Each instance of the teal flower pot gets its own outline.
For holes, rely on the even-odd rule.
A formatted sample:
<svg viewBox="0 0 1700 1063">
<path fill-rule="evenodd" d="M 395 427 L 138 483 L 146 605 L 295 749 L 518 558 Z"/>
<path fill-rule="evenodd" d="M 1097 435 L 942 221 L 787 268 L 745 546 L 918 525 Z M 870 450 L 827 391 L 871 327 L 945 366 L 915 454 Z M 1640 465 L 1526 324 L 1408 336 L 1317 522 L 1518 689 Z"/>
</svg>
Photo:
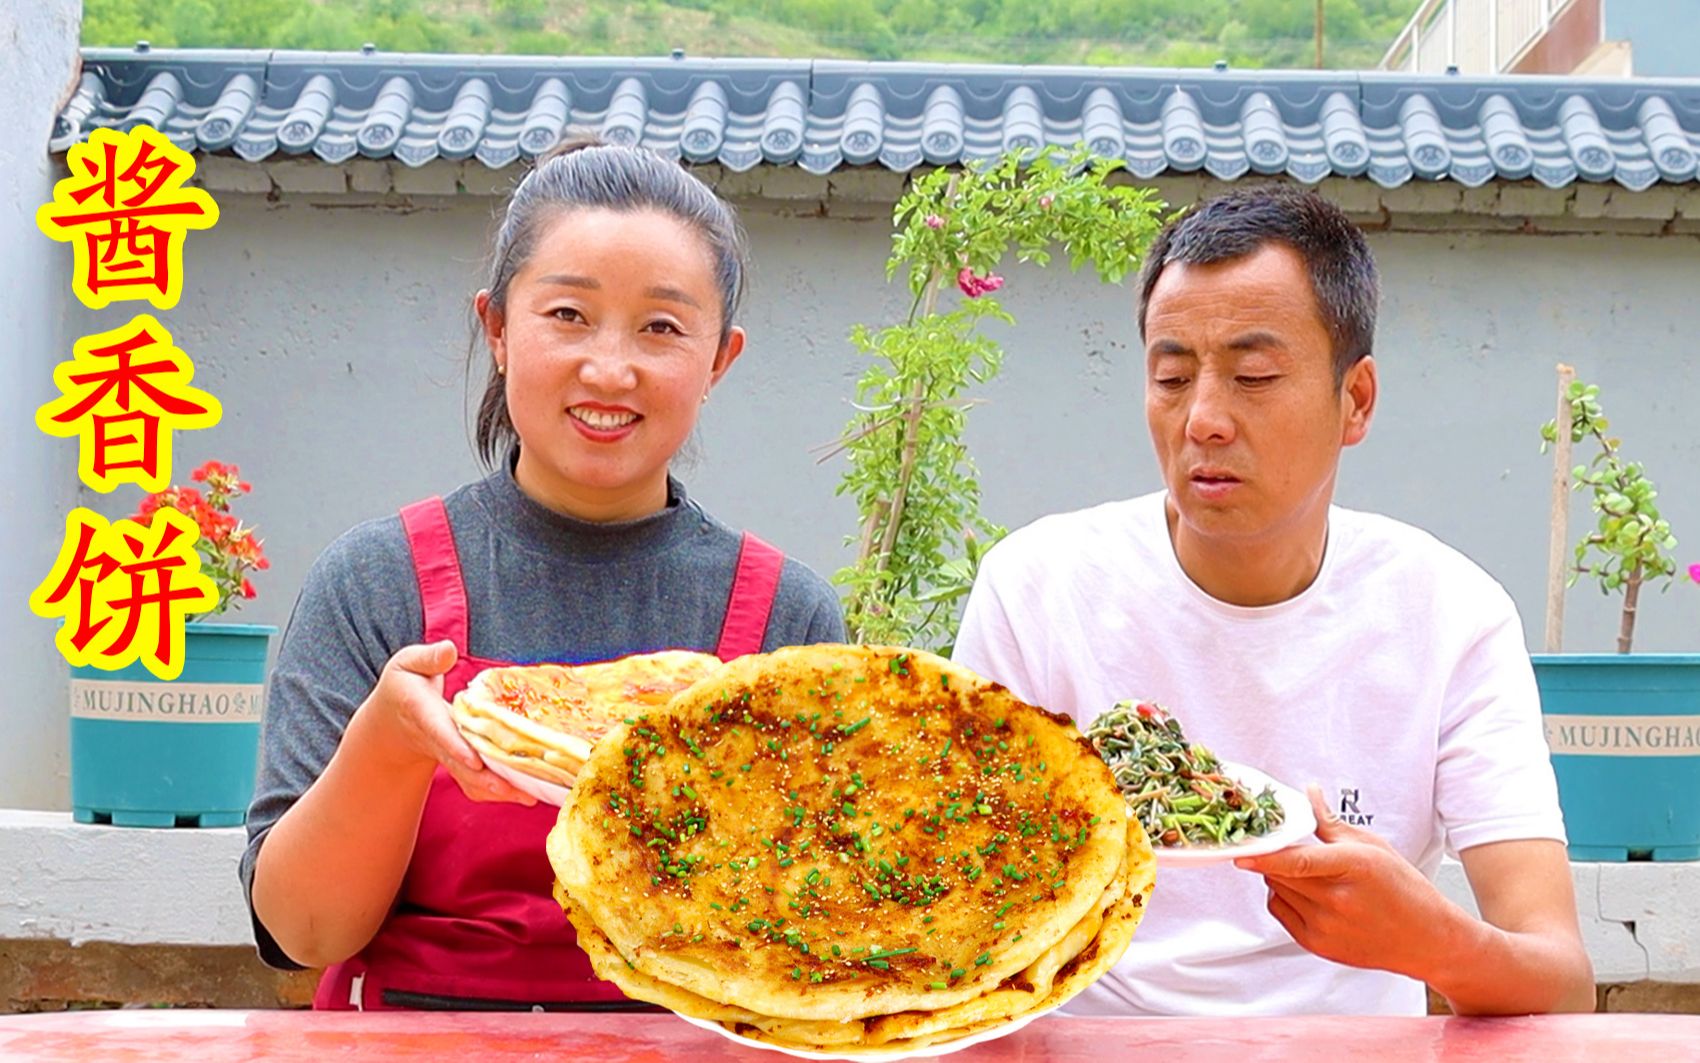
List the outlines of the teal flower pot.
<svg viewBox="0 0 1700 1063">
<path fill-rule="evenodd" d="M 71 668 L 70 727 L 70 775 L 73 816 L 78 822 L 150 827 L 242 825 L 253 791 L 269 642 L 277 628 L 250 624 L 193 623 L 186 625 L 185 665 L 178 680 L 161 681 L 139 663 L 114 672 L 90 667 Z"/>
<path fill-rule="evenodd" d="M 1700 654 L 1559 655 L 1533 655 L 1547 737 L 1560 794 L 1572 859 L 1618 861 L 1641 858 L 1661 861 L 1700 860 Z"/>
</svg>

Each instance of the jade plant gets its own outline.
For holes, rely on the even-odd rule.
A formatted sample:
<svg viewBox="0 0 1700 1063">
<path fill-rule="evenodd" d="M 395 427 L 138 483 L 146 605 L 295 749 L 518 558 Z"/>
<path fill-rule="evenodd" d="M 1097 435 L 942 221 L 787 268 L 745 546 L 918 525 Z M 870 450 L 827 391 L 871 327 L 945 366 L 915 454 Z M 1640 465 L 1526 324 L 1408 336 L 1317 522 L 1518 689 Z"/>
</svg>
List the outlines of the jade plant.
<svg viewBox="0 0 1700 1063">
<path fill-rule="evenodd" d="M 1622 593 L 1617 649 L 1623 655 L 1631 652 L 1640 593 L 1647 584 L 1658 583 L 1667 588 L 1679 569 L 1671 553 L 1677 545 L 1669 524 L 1660 514 L 1655 502 L 1658 493 L 1641 464 L 1624 460 L 1620 452 L 1621 440 L 1609 434 L 1610 425 L 1598 401 L 1599 387 L 1572 380 L 1566 393 L 1570 411 L 1570 442 L 1592 441 L 1598 449 L 1590 463 L 1572 469 L 1573 490 L 1589 489 L 1598 523 L 1574 545 L 1574 564 L 1568 586 L 1587 576 L 1596 582 L 1604 594 Z M 1556 419 L 1542 426 L 1543 450 L 1558 439 Z"/>
</svg>

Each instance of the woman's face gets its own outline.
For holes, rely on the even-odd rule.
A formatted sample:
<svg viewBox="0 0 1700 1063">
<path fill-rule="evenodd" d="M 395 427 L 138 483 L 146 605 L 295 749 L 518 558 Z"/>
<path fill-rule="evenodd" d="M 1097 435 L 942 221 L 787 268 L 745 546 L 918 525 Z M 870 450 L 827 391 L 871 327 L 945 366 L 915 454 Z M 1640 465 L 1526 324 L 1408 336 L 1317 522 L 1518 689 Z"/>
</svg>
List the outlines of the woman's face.
<svg viewBox="0 0 1700 1063">
<path fill-rule="evenodd" d="M 494 359 L 505 371 L 507 407 L 521 444 L 516 479 L 527 494 L 550 507 L 588 520 L 628 520 L 665 507 L 668 464 L 689 436 L 708 392 L 742 352 L 743 333 L 734 328 L 722 342 L 722 302 L 710 247 L 697 229 L 664 212 L 571 208 L 546 223 L 532 254 L 510 281 L 504 312 L 496 310 L 482 291 L 476 303 Z"/>
</svg>

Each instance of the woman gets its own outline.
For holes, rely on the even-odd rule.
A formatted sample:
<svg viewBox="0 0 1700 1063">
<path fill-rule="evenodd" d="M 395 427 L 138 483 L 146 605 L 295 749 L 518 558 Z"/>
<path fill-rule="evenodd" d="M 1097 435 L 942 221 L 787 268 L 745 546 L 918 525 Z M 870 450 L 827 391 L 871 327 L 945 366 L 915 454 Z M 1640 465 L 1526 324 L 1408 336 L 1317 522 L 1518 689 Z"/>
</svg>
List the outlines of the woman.
<svg viewBox="0 0 1700 1063">
<path fill-rule="evenodd" d="M 496 242 L 488 287 L 474 300 L 492 362 L 476 425 L 479 448 L 494 475 L 346 532 L 311 569 L 278 654 L 262 742 L 262 760 L 242 869 L 262 958 L 277 966 L 328 966 L 315 1007 L 525 1008 L 630 1006 L 614 987 L 596 980 L 552 894 L 544 840 L 558 810 L 538 805 L 487 769 L 453 727 L 447 702 L 481 668 L 506 662 L 587 661 L 670 648 L 713 650 L 725 658 L 789 644 L 842 640 L 842 620 L 831 587 L 805 567 L 707 517 L 668 473 L 710 393 L 743 351 L 744 333 L 733 324 L 745 269 L 743 243 L 732 211 L 679 166 L 638 149 L 588 145 L 545 158 L 514 192 Z"/>
</svg>

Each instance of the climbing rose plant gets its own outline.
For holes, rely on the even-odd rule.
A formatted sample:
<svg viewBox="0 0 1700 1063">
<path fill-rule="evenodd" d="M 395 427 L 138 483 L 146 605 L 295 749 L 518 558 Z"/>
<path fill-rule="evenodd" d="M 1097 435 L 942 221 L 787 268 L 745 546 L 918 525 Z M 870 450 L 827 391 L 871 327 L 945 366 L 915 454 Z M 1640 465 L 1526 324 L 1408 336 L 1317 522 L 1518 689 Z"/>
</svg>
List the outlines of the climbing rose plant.
<svg viewBox="0 0 1700 1063">
<path fill-rule="evenodd" d="M 1151 190 L 1111 179 L 1123 165 L 1076 148 L 1072 153 L 1012 153 L 987 165 L 931 172 L 915 180 L 894 211 L 896 229 L 886 279 L 903 276 L 911 297 L 905 320 L 876 330 L 858 325 L 850 339 L 869 363 L 856 388 L 856 412 L 829 453 L 849 455 L 838 491 L 855 499 L 859 520 L 855 560 L 834 576 L 846 592 L 846 623 L 853 641 L 950 649 L 965 597 L 984 552 L 1006 531 L 981 515 L 978 476 L 964 440 L 971 388 L 994 379 L 1002 364 L 1003 349 L 981 329 L 989 320 L 1013 325 L 1013 319 L 992 296 L 1006 287 L 997 270 L 1009 257 L 1043 266 L 1059 251 L 1075 271 L 1090 263 L 1103 283 L 1120 283 L 1134 268 L 1161 226 L 1164 205 Z"/>
</svg>

